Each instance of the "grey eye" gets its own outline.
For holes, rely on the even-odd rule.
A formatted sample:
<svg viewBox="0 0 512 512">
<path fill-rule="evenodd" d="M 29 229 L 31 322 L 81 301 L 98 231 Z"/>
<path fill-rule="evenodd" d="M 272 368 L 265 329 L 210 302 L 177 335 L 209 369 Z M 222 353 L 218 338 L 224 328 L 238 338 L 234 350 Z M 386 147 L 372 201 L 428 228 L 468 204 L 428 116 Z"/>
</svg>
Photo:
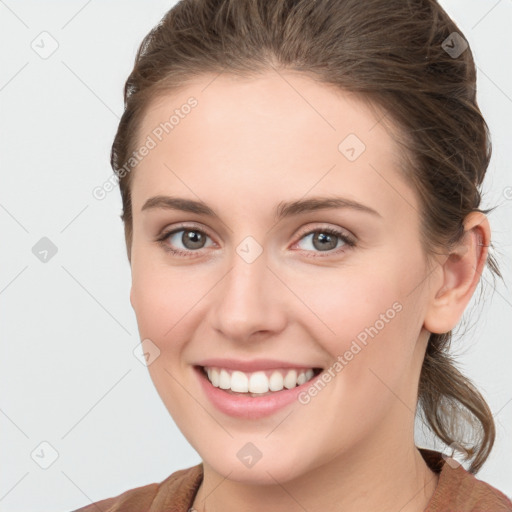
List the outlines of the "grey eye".
<svg viewBox="0 0 512 512">
<path fill-rule="evenodd" d="M 210 237 L 198 229 L 189 229 L 181 229 L 169 234 L 167 238 L 172 246 L 177 246 L 178 249 L 195 250 L 204 248 L 207 240 Z M 178 246 L 181 242 L 182 247 Z"/>
</svg>

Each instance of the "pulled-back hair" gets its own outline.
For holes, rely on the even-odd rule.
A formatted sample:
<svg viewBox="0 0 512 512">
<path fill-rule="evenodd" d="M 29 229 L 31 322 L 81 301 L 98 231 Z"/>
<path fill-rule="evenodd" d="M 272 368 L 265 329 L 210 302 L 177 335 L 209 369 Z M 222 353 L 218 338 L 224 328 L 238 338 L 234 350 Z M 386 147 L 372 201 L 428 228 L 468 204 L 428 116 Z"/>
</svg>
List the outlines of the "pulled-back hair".
<svg viewBox="0 0 512 512">
<path fill-rule="evenodd" d="M 480 210 L 481 187 L 491 155 L 491 146 L 488 128 L 476 102 L 476 72 L 472 53 L 458 27 L 435 0 L 180 0 L 142 41 L 137 53 L 134 67 L 125 84 L 124 95 L 125 107 L 112 148 L 110 165 L 119 177 L 127 253 L 131 261 L 132 229 L 131 184 L 133 172 L 119 173 L 137 146 L 140 127 L 150 101 L 159 95 L 186 86 L 188 82 L 205 73 L 228 73 L 251 78 L 273 69 L 299 71 L 318 81 L 355 94 L 384 115 L 380 122 L 393 124 L 392 135 L 402 149 L 400 171 L 417 193 L 420 200 L 421 244 L 429 257 L 451 248 L 463 238 L 465 216 L 474 211 L 488 213 L 494 209 Z M 446 444 L 462 447 L 472 461 L 468 471 L 476 473 L 488 457 L 495 440 L 495 426 L 489 406 L 474 385 L 457 369 L 449 350 L 453 336 L 451 331 L 443 334 L 431 333 L 421 371 L 418 392 L 419 411 L 434 434 Z M 495 258 L 489 253 L 486 263 L 494 276 L 502 277 Z M 472 432 L 471 442 L 463 438 L 463 426 Z"/>
</svg>

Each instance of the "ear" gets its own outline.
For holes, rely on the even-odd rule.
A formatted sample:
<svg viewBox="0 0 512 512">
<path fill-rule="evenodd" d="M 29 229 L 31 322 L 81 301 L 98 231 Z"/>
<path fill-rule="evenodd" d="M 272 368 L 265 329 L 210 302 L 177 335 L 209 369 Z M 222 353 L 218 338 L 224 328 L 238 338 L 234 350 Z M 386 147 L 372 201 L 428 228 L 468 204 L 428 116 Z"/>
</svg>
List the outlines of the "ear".
<svg viewBox="0 0 512 512">
<path fill-rule="evenodd" d="M 490 240 L 490 227 L 486 215 L 480 212 L 470 212 L 464 222 L 465 232 L 462 241 L 448 255 L 444 255 L 441 265 L 441 280 L 432 288 L 423 327 L 432 333 L 445 333 L 453 329 L 459 322 L 470 300 L 479 281 L 487 259 Z"/>
</svg>

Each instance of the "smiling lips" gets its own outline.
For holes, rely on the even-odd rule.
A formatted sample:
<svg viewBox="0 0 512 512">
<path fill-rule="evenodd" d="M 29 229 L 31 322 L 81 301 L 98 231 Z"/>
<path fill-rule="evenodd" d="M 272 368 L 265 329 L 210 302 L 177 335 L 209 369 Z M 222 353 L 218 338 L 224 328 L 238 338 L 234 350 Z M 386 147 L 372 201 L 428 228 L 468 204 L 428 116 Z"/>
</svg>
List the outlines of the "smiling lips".
<svg viewBox="0 0 512 512">
<path fill-rule="evenodd" d="M 289 390 L 310 380 L 321 371 L 321 369 L 309 368 L 279 368 L 263 370 L 252 372 L 246 372 L 229 368 L 209 366 L 204 366 L 203 371 L 208 377 L 213 386 L 228 391 L 240 393 L 250 393 L 261 394 L 281 391 L 285 388 Z"/>
<path fill-rule="evenodd" d="M 296 402 L 298 394 L 302 392 L 306 386 L 314 385 L 314 381 L 320 378 L 322 367 L 305 366 L 297 363 L 266 359 L 248 361 L 222 358 L 206 359 L 193 365 L 196 374 L 202 389 L 209 401 L 221 412 L 232 417 L 249 420 L 267 417 Z"/>
</svg>

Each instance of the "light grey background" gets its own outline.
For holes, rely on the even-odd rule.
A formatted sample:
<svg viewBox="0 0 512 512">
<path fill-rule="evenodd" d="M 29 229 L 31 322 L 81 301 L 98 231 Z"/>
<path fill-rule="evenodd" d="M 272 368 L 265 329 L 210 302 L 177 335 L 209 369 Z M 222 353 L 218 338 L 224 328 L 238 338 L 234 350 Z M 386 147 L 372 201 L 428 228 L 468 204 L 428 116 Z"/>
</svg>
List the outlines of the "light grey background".
<svg viewBox="0 0 512 512">
<path fill-rule="evenodd" d="M 174 3 L 170 1 L 28 1 L 0 0 L 0 173 L 1 262 L 0 267 L 0 448 L 0 511 L 18 512 L 55 510 L 65 512 L 134 487 L 160 481 L 173 472 L 201 461 L 177 428 L 159 398 L 144 365 L 132 354 L 139 341 L 135 318 L 129 302 L 130 275 L 120 218 L 121 202 L 117 188 L 101 201 L 94 198 L 91 191 L 110 177 L 109 152 L 122 108 L 122 89 L 141 39 Z M 485 187 L 484 206 L 501 205 L 490 217 L 498 258 L 507 283 L 511 284 L 512 200 L 512 153 L 510 120 L 512 116 L 511 28 L 512 1 L 443 0 L 442 4 L 460 27 L 472 46 L 478 68 L 478 101 L 492 131 L 494 151 Z M 496 419 L 497 438 L 494 450 L 478 477 L 512 496 L 512 338 L 512 292 L 500 283 L 492 295 L 490 273 L 484 272 L 486 306 L 466 310 L 470 333 L 453 344 L 463 371 L 472 378 L 487 399 Z M 31 250 L 45 236 L 57 247 L 57 254 L 42 263 Z M 434 446 L 418 432 L 417 444 Z M 59 456 L 46 470 L 40 466 L 51 463 L 54 449 Z"/>
</svg>

